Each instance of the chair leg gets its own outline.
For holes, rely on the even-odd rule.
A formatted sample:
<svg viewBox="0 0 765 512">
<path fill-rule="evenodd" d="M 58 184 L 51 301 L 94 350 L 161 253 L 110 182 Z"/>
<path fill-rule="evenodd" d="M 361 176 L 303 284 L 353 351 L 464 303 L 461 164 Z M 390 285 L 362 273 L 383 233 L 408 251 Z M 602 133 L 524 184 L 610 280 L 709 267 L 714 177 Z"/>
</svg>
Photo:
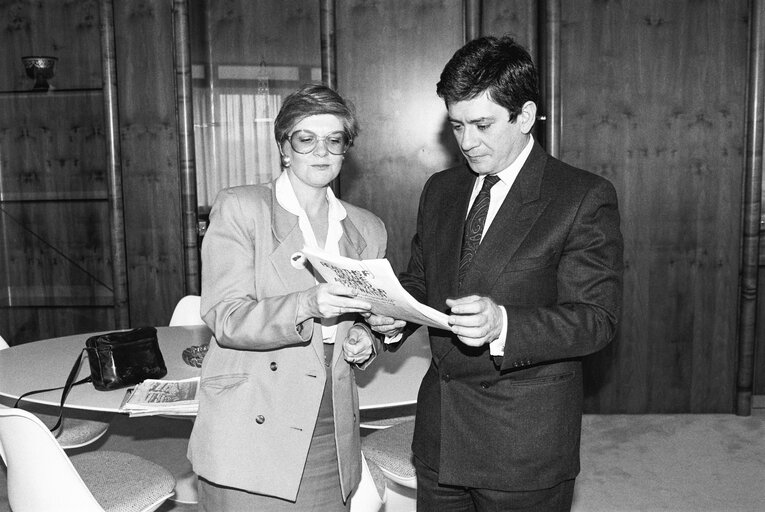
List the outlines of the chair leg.
<svg viewBox="0 0 765 512">
<path fill-rule="evenodd" d="M 416 512 L 416 490 L 411 488 L 406 487 L 390 480 L 386 480 L 386 502 L 380 512 Z"/>
<path fill-rule="evenodd" d="M 175 491 L 174 496 L 170 498 L 172 501 L 185 504 L 194 504 L 198 503 L 198 492 L 197 488 L 198 478 L 191 468 L 189 462 L 189 468 L 181 474 L 174 475 L 176 480 Z"/>
</svg>

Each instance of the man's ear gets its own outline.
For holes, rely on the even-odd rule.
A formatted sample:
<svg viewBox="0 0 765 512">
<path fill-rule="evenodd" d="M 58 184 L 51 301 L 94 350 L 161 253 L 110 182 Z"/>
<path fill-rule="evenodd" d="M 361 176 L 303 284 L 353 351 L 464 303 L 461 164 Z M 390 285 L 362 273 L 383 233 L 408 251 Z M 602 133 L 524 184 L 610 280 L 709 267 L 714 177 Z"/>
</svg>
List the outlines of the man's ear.
<svg viewBox="0 0 765 512">
<path fill-rule="evenodd" d="M 537 108 L 536 104 L 531 101 L 527 101 L 523 106 L 520 114 L 518 115 L 517 120 L 522 133 L 526 134 L 530 133 L 533 126 L 536 120 Z"/>
</svg>

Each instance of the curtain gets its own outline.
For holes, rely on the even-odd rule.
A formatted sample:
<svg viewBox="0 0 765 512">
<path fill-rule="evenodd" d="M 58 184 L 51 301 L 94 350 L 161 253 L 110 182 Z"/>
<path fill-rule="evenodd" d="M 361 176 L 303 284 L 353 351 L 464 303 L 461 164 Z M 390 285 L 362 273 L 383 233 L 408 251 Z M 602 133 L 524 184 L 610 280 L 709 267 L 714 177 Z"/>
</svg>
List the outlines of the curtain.
<svg viewBox="0 0 765 512">
<path fill-rule="evenodd" d="M 281 95 L 269 93 L 267 89 L 258 88 L 254 94 L 251 89 L 236 87 L 217 87 L 213 90 L 199 87 L 194 92 L 194 127 L 197 174 L 197 192 L 199 207 L 208 210 L 219 191 L 224 188 L 238 185 L 259 183 L 269 181 L 280 173 L 280 157 L 273 133 L 274 120 L 282 103 Z"/>
</svg>

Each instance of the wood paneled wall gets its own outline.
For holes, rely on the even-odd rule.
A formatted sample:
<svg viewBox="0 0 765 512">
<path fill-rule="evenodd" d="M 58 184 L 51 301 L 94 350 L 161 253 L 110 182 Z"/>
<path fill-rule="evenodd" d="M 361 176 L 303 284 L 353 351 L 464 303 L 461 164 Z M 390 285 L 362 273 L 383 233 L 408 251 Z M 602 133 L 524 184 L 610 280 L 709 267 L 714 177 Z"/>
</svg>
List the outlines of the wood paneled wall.
<svg viewBox="0 0 765 512">
<path fill-rule="evenodd" d="M 745 110 L 748 3 L 744 1 L 644 2 L 595 2 L 580 0 L 562 3 L 562 94 L 563 116 L 562 159 L 610 178 L 618 188 L 625 240 L 625 285 L 623 322 L 618 342 L 591 360 L 589 408 L 619 412 L 731 412 L 735 393 L 737 304 Z"/>
<path fill-rule="evenodd" d="M 690 2 L 613 2 L 574 0 L 561 3 L 562 160 L 612 179 L 619 193 L 626 262 L 623 326 L 616 342 L 587 361 L 587 411 L 597 412 L 733 412 L 735 391 L 737 303 L 747 44 L 747 2 L 713 0 Z M 445 110 L 434 89 L 442 67 L 462 42 L 462 2 L 374 2 L 360 1 L 338 4 L 338 83 L 341 91 L 356 101 L 364 129 L 342 174 L 342 197 L 373 210 L 385 220 L 390 234 L 389 256 L 396 269 L 406 264 L 421 187 L 427 177 L 459 158 L 444 122 Z M 538 2 L 488 2 L 483 2 L 483 33 L 514 35 L 538 54 L 540 44 L 535 31 Z"/>
<path fill-rule="evenodd" d="M 383 218 L 389 231 L 388 256 L 394 269 L 401 270 L 407 265 L 411 238 L 414 232 L 419 195 L 426 180 L 433 172 L 457 163 L 459 153 L 447 124 L 444 103 L 435 95 L 435 87 L 443 65 L 463 42 L 462 23 L 462 3 L 457 1 L 410 2 L 406 0 L 371 2 L 360 0 L 338 3 L 337 17 L 338 89 L 355 103 L 361 124 L 361 132 L 346 160 L 340 180 L 342 197 L 356 204 L 363 205 Z"/>
<path fill-rule="evenodd" d="M 12 344 L 53 336 L 109 328 L 113 322 L 108 223 L 103 223 L 107 216 L 105 159 L 97 2 L 19 1 L 0 4 L 0 176 L 0 334 Z M 26 74 L 20 57 L 28 55 L 46 55 L 58 57 L 53 78 L 49 80 L 53 94 L 30 92 L 33 82 Z"/>
<path fill-rule="evenodd" d="M 173 55 L 172 0 L 148 0 L 139 2 L 114 2 L 123 189 L 128 280 L 131 325 L 166 325 L 176 303 L 184 294 L 184 276 L 179 164 Z"/>
<path fill-rule="evenodd" d="M 617 187 L 622 211 L 626 264 L 623 325 L 617 341 L 587 361 L 587 411 L 592 412 L 733 412 L 735 390 L 737 304 L 747 64 L 748 4 L 747 0 L 636 0 L 628 2 L 597 0 L 561 1 L 561 159 L 611 179 Z M 406 266 L 420 191 L 427 177 L 461 158 L 445 121 L 445 109 L 434 88 L 442 67 L 464 40 L 463 1 L 346 0 L 336 2 L 337 83 L 339 91 L 356 104 L 363 130 L 346 162 L 340 182 L 341 197 L 376 212 L 387 224 L 390 238 L 388 254 L 395 269 Z M 182 249 L 173 82 L 170 0 L 115 3 L 131 317 L 133 323 L 164 323 L 183 289 Z M 192 55 L 194 64 L 275 65 L 297 65 L 307 69 L 320 65 L 319 1 L 192 1 Z M 89 34 L 94 2 L 45 2 L 14 2 L 6 11 L 31 12 L 43 5 L 40 25 L 25 24 L 23 16 L 5 16 L 6 31 L 0 35 L 0 81 L 6 89 L 28 85 L 22 71 L 12 63 L 25 45 L 40 44 L 40 27 L 57 36 L 30 52 L 52 51 L 54 41 L 74 41 L 60 53 L 76 61 L 73 83 L 88 84 L 99 80 L 97 58 L 87 38 L 77 40 L 71 34 Z M 544 53 L 538 30 L 540 0 L 483 0 L 481 25 L 484 34 L 513 34 L 537 56 Z M 61 28 L 53 21 L 67 9 L 83 22 Z M 54 84 L 62 87 L 69 75 L 59 74 Z"/>
<path fill-rule="evenodd" d="M 0 240 L 2 247 L 0 254 L 0 331 L 12 344 L 72 333 L 116 328 L 111 260 L 104 138 L 104 95 L 102 91 L 102 56 L 99 26 L 99 2 L 94 0 L 72 1 L 42 0 L 10 2 L 0 5 L 0 143 Z M 172 0 L 149 0 L 141 2 L 113 2 L 115 9 L 119 134 L 122 149 L 121 172 L 125 210 L 124 242 L 126 249 L 130 325 L 165 325 L 184 288 L 176 110 L 173 59 Z M 29 93 L 32 81 L 26 77 L 20 56 L 37 54 L 58 56 L 52 93 Z"/>
</svg>

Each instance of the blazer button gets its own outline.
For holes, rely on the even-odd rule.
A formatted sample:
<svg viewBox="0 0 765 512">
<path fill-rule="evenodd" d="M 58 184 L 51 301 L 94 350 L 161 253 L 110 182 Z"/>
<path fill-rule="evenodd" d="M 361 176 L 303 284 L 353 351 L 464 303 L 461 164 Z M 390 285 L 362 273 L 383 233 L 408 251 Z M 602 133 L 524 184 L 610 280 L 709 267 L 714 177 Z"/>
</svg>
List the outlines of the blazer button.
<svg viewBox="0 0 765 512">
<path fill-rule="evenodd" d="M 278 366 L 276 362 L 271 362 L 270 365 L 270 370 L 275 371 L 278 369 Z"/>
<path fill-rule="evenodd" d="M 258 424 L 262 424 L 265 422 L 265 418 L 263 415 L 260 415 L 256 416 L 256 423 Z"/>
<path fill-rule="evenodd" d="M 444 381 L 447 382 L 450 380 L 450 375 L 448 373 L 444 373 L 442 378 L 443 378 Z"/>
</svg>

